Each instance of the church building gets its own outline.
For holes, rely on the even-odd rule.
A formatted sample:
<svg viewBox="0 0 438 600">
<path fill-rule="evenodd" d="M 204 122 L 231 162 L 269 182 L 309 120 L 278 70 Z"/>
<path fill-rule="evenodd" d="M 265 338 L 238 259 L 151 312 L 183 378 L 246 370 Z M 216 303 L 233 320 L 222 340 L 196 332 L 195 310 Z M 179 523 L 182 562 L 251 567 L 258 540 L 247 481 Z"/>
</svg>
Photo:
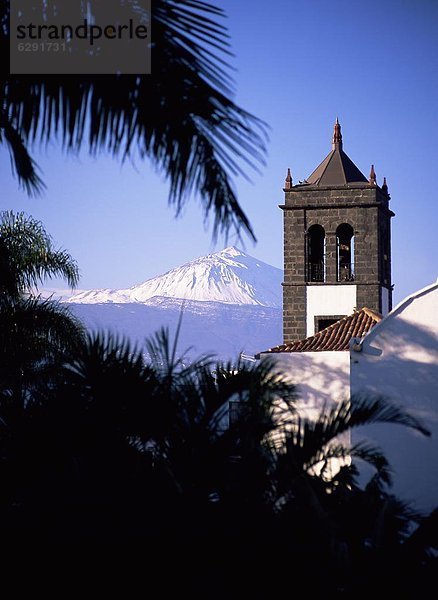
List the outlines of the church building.
<svg viewBox="0 0 438 600">
<path fill-rule="evenodd" d="M 368 180 L 344 151 L 340 123 L 336 120 L 330 152 L 306 180 L 294 184 L 289 170 L 284 184 L 285 202 L 280 206 L 284 214 L 283 336 L 285 344 L 310 337 L 365 306 L 374 313 L 386 315 L 392 307 L 391 260 L 391 218 L 394 214 L 389 207 L 390 198 L 385 178 L 382 185 L 378 186 L 373 164 Z"/>
<path fill-rule="evenodd" d="M 407 428 L 390 425 L 370 425 L 360 430 L 360 439 L 354 431 L 350 440 L 353 444 L 368 437 L 378 441 L 394 470 L 394 492 L 405 499 L 414 501 L 419 509 L 428 513 L 436 507 L 438 494 L 438 409 L 436 392 L 438 381 L 438 282 L 412 294 L 392 310 L 391 248 L 389 194 L 385 179 L 382 186 L 378 186 L 373 165 L 368 180 L 344 152 L 340 124 L 336 120 L 331 152 L 306 180 L 294 185 L 289 170 L 285 181 L 284 226 L 284 250 L 283 317 L 284 343 L 260 353 L 256 358 L 272 360 L 287 380 L 296 385 L 298 395 L 296 406 L 299 413 L 312 419 L 345 398 L 382 396 L 402 407 L 422 422 L 431 433 L 429 438 Z"/>
</svg>

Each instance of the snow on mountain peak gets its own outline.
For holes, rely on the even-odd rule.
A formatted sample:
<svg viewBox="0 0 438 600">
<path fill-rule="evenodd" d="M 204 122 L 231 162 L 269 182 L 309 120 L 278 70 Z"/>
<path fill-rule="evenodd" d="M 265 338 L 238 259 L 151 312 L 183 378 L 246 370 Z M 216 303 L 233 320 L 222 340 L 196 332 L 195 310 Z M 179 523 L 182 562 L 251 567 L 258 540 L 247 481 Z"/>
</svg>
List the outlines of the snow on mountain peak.
<svg viewBox="0 0 438 600">
<path fill-rule="evenodd" d="M 99 303 L 122 303 L 133 302 L 146 303 L 156 296 L 201 301 L 212 301 L 230 304 L 245 304 L 275 307 L 281 307 L 281 293 L 282 271 L 252 257 L 232 245 L 218 252 L 198 258 L 151 279 L 127 289 L 112 290 L 105 289 L 82 292 L 71 297 L 67 302 L 92 304 Z"/>
<path fill-rule="evenodd" d="M 218 252 L 217 254 L 221 255 L 225 255 L 225 254 L 233 256 L 238 256 L 242 255 L 243 256 L 247 256 L 244 252 L 233 246 L 229 246 Z"/>
</svg>

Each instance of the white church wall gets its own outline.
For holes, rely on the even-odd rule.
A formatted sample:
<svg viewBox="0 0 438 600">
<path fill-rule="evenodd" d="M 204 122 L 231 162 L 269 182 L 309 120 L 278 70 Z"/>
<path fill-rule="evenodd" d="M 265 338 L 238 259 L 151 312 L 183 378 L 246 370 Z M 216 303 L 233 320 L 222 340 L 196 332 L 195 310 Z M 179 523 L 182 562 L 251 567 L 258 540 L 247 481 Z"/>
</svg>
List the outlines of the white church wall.
<svg viewBox="0 0 438 600">
<path fill-rule="evenodd" d="M 397 307 L 363 339 L 361 352 L 351 351 L 351 394 L 376 394 L 385 396 L 403 406 L 420 419 L 432 434 L 429 438 L 400 426 L 380 425 L 366 428 L 361 432 L 379 443 L 394 469 L 394 491 L 404 498 L 414 500 L 419 508 L 429 511 L 438 506 L 438 293 L 438 284 L 434 284 L 408 298 Z"/>
<path fill-rule="evenodd" d="M 299 398 L 299 407 L 307 416 L 314 418 L 323 406 L 332 404 L 348 398 L 349 392 L 350 359 L 348 352 L 340 351 L 330 352 L 304 352 L 269 354 L 262 354 L 260 359 L 267 357 L 275 362 L 275 366 L 284 376 L 286 380 L 296 385 Z"/>
<path fill-rule="evenodd" d="M 314 336 L 315 330 L 314 316 L 350 315 L 357 306 L 357 286 L 350 284 L 348 285 L 311 285 L 306 287 L 306 337 Z"/>
<path fill-rule="evenodd" d="M 283 353 L 261 355 L 261 359 L 268 357 L 275 362 L 276 367 L 288 382 L 295 384 L 297 389 L 297 396 L 296 407 L 301 417 L 316 420 L 324 408 L 333 406 L 349 397 L 349 378 L 350 362 L 349 353 L 345 351 L 333 351 L 331 352 Z M 324 463 L 325 473 L 334 475 L 347 460 L 332 459 L 328 464 Z M 286 406 L 280 401 L 279 406 L 279 423 L 281 423 Z M 350 436 L 344 436 L 339 439 L 344 443 L 349 444 Z M 284 442 L 281 434 L 278 438 L 274 436 L 273 440 L 280 444 Z M 315 465 L 314 472 L 318 473 L 323 464 Z"/>
</svg>

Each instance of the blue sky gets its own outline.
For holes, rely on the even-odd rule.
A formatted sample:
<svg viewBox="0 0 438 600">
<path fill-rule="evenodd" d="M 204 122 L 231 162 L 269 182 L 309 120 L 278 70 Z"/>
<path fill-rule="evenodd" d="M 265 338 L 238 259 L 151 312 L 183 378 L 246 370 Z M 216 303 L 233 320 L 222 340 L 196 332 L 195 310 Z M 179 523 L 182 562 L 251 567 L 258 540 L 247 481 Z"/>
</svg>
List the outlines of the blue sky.
<svg viewBox="0 0 438 600">
<path fill-rule="evenodd" d="M 317 0 L 273 0 L 270 4 L 260 0 L 222 0 L 217 3 L 225 8 L 232 42 L 238 103 L 267 122 L 271 128 L 266 167 L 252 177 L 252 183 L 236 180 L 239 198 L 250 219 L 259 241 L 255 247 L 247 240 L 246 251 L 275 266 L 282 267 L 282 214 L 278 206 L 283 200 L 282 188 L 287 167 L 291 168 L 294 180 L 306 178 L 330 150 L 333 122 L 338 114 L 342 127 L 345 151 L 366 175 L 374 162 L 379 184 L 386 175 L 396 216 L 393 220 L 393 278 L 396 301 L 436 279 L 437 236 L 438 116 L 438 3 L 434 0 L 327 1 Z M 78 157 L 65 157 L 55 143 L 45 150 L 35 149 L 33 153 L 42 170 L 47 189 L 43 197 L 29 200 L 11 175 L 7 153 L 0 151 L 2 179 L 0 209 L 23 210 L 42 220 L 59 245 L 68 249 L 78 261 L 82 274 L 80 289 L 130 286 L 195 257 L 225 246 L 224 239 L 213 247 L 210 228 L 205 229 L 196 197 L 177 221 L 167 206 L 168 183 L 145 162 L 121 166 L 109 157 L 91 158 L 85 153 Z"/>
</svg>

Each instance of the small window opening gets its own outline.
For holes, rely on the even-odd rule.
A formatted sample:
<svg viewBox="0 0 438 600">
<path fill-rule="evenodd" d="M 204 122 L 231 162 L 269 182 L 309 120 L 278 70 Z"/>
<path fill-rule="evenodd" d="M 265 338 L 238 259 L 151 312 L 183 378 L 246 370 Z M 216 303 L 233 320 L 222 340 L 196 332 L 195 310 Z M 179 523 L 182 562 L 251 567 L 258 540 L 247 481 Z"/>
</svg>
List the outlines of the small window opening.
<svg viewBox="0 0 438 600">
<path fill-rule="evenodd" d="M 316 333 L 323 330 L 337 322 L 340 319 L 334 319 L 331 318 L 327 319 L 318 319 L 317 324 L 317 328 L 315 333 Z"/>
</svg>

